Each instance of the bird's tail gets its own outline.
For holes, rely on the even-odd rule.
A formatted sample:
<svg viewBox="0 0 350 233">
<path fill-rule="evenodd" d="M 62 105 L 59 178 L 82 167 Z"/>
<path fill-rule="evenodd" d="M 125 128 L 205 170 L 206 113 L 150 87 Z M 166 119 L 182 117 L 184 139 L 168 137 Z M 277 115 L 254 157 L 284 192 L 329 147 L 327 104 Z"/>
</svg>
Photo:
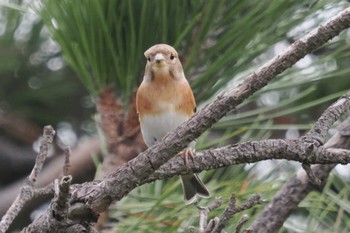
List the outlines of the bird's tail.
<svg viewBox="0 0 350 233">
<path fill-rule="evenodd" d="M 185 204 L 189 204 L 193 203 L 196 199 L 196 195 L 207 198 L 211 196 L 207 188 L 196 174 L 189 174 L 187 175 L 182 175 L 180 176 L 181 178 L 184 196 Z"/>
</svg>

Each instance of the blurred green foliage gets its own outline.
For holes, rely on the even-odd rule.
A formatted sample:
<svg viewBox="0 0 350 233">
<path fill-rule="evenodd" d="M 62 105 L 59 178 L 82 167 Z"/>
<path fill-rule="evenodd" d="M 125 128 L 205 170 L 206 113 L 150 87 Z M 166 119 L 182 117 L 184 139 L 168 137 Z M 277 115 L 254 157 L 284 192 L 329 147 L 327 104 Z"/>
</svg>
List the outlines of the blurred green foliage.
<svg viewBox="0 0 350 233">
<path fill-rule="evenodd" d="M 51 36 L 58 44 L 56 49 L 39 18 L 35 19 L 25 38 L 18 41 L 16 35 L 27 14 L 34 14 L 6 8 L 1 9 L 1 20 L 5 20 L 4 32 L 0 37 L 1 60 L 0 65 L 0 110 L 12 112 L 30 119 L 39 124 L 50 122 L 66 121 L 80 123 L 89 119 L 92 106 L 76 76 L 93 97 L 106 86 L 113 86 L 122 100 L 126 103 L 142 78 L 145 61 L 142 52 L 155 43 L 169 43 L 178 49 L 188 79 L 193 87 L 198 105 L 204 104 L 219 92 L 235 85 L 248 74 L 309 31 L 328 19 L 348 5 L 346 1 L 291 1 L 277 0 L 251 1 L 225 0 L 221 1 L 185 0 L 174 1 L 150 0 L 123 0 L 119 1 L 97 0 L 76 1 L 68 0 L 43 0 L 33 8 L 39 13 Z M 282 74 L 278 79 L 247 100 L 234 111 L 198 139 L 197 150 L 242 141 L 278 137 L 294 138 L 306 131 L 329 103 L 350 89 L 349 76 L 349 32 L 344 32 L 338 37 L 308 56 L 291 69 Z M 120 221 L 116 226 L 120 232 L 152 232 L 156 229 L 163 232 L 185 232 L 189 225 L 198 225 L 198 211 L 193 207 L 183 205 L 180 182 L 175 178 L 168 181 L 158 181 L 138 188 L 120 202 L 114 214 Z M 258 192 L 267 200 L 271 199 L 280 186 L 300 165 L 292 163 L 271 161 L 247 166 L 233 166 L 203 173 L 203 177 L 214 197 L 220 195 L 226 203 L 232 192 L 236 194 L 238 203 L 242 203 L 250 194 Z M 288 220 L 281 232 L 335 232 L 349 232 L 348 186 L 342 177 L 334 175 L 322 195 L 314 192 L 303 202 L 299 212 Z M 241 214 L 233 218 L 226 231 L 233 232 Z M 253 218 L 263 206 L 258 206 L 245 212 Z M 212 217 L 219 214 L 225 206 L 211 213 Z M 74 75 L 66 65 L 66 61 L 75 73 Z M 211 200 L 201 200 L 202 205 Z M 323 202 L 313 202 L 314 198 Z M 337 186 L 336 192 L 331 188 Z"/>
<path fill-rule="evenodd" d="M 77 79 L 76 76 L 66 64 L 61 55 L 60 49 L 58 45 L 52 41 L 39 16 L 30 11 L 23 12 L 2 6 L 0 10 L 0 103 L 0 112 L 5 113 L 9 113 L 26 119 L 37 125 L 42 126 L 46 124 L 56 125 L 60 122 L 65 121 L 69 122 L 75 126 L 76 130 L 79 130 L 83 122 L 89 118 L 92 111 L 93 106 L 87 92 Z"/>
</svg>

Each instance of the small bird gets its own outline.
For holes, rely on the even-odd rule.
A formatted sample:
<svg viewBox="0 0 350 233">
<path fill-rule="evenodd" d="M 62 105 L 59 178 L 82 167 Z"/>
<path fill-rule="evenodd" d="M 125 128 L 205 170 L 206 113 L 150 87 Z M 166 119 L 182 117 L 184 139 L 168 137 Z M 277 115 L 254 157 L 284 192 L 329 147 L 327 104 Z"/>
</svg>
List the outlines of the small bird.
<svg viewBox="0 0 350 233">
<path fill-rule="evenodd" d="M 157 140 L 161 140 L 167 133 L 173 130 L 178 126 L 189 119 L 196 110 L 196 104 L 192 90 L 184 74 L 183 69 L 176 50 L 171 46 L 164 44 L 157 44 L 148 49 L 144 54 L 147 60 L 143 80 L 137 91 L 136 98 L 136 105 L 140 123 L 141 131 L 145 144 L 149 147 L 153 145 Z M 191 204 L 196 200 L 196 196 L 207 197 L 211 195 L 203 183 L 196 174 L 192 173 L 193 174 L 181 175 L 185 204 Z M 180 153 L 184 158 L 186 163 L 188 156 L 193 156 L 195 148 L 195 141 L 193 141 Z"/>
</svg>

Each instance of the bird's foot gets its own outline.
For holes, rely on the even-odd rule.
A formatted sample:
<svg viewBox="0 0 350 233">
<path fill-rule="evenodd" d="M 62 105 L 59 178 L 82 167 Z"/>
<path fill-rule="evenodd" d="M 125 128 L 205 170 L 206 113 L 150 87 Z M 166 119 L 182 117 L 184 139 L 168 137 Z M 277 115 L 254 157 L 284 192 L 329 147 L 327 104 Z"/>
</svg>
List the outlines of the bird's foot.
<svg viewBox="0 0 350 233">
<path fill-rule="evenodd" d="M 189 170 L 190 159 L 191 159 L 193 164 L 193 159 L 194 153 L 192 149 L 186 149 L 182 151 L 178 154 L 178 155 L 182 157 L 184 161 L 184 163 L 187 169 Z"/>
</svg>

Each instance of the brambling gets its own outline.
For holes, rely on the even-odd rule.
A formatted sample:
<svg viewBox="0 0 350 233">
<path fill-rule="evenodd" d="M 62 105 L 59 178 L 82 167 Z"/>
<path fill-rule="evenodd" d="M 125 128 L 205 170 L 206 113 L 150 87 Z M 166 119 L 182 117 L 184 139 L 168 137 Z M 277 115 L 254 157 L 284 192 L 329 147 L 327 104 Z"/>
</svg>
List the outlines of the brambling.
<svg viewBox="0 0 350 233">
<path fill-rule="evenodd" d="M 182 66 L 175 49 L 169 45 L 163 44 L 157 44 L 148 49 L 144 54 L 147 59 L 143 80 L 137 92 L 136 99 L 137 110 L 139 117 L 141 130 L 145 144 L 149 147 L 162 138 L 169 132 L 173 130 L 178 126 L 189 119 L 192 114 L 196 111 L 196 106 L 194 96 L 191 88 L 185 77 Z M 209 197 L 210 193 L 197 175 L 192 173 L 187 175 L 180 175 L 186 204 L 191 204 L 196 200 L 196 196 Z M 192 141 L 183 152 L 179 153 L 185 157 L 185 164 L 189 156 L 193 156 L 195 148 L 195 141 Z"/>
</svg>

